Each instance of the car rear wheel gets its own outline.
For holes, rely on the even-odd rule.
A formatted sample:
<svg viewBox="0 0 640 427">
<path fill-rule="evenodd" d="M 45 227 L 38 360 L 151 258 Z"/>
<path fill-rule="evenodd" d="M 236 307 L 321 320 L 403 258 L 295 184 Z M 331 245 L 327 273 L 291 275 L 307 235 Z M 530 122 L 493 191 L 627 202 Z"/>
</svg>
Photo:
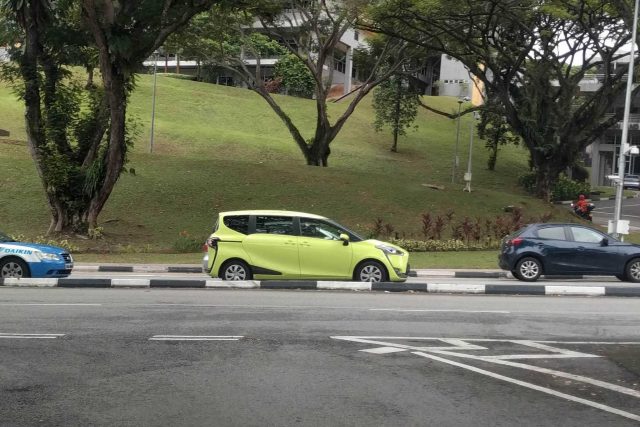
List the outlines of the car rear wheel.
<svg viewBox="0 0 640 427">
<path fill-rule="evenodd" d="M 365 282 L 383 282 L 388 280 L 387 274 L 386 270 L 382 264 L 376 261 L 368 261 L 363 263 L 358 266 L 355 272 L 354 277 L 356 281 Z"/>
<path fill-rule="evenodd" d="M 0 260 L 0 278 L 4 279 L 7 278 L 26 278 L 30 277 L 30 272 L 26 263 L 19 259 L 11 258 L 12 259 Z"/>
<path fill-rule="evenodd" d="M 531 257 L 527 257 L 520 260 L 517 265 L 516 270 L 514 275 L 520 280 L 524 281 L 533 282 L 537 280 L 542 273 L 542 266 L 539 260 Z"/>
<path fill-rule="evenodd" d="M 219 277 L 224 280 L 233 281 L 252 280 L 252 273 L 248 265 L 244 262 L 240 260 L 233 260 L 227 262 L 221 267 Z"/>
<path fill-rule="evenodd" d="M 625 272 L 626 279 L 632 282 L 636 283 L 640 282 L 640 258 L 635 258 L 630 261 L 627 265 Z"/>
</svg>

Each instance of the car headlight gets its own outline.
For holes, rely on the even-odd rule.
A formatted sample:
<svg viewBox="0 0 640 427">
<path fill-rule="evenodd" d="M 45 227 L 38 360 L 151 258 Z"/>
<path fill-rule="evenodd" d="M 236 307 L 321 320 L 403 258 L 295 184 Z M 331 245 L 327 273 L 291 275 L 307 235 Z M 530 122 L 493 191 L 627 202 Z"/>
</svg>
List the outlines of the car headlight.
<svg viewBox="0 0 640 427">
<path fill-rule="evenodd" d="M 36 256 L 42 261 L 60 261 L 61 259 L 59 255 L 51 253 L 35 252 Z"/>
<path fill-rule="evenodd" d="M 394 255 L 403 256 L 404 252 L 394 247 L 387 245 L 382 244 L 380 245 L 376 245 L 376 249 L 377 248 L 381 250 L 387 254 Z"/>
</svg>

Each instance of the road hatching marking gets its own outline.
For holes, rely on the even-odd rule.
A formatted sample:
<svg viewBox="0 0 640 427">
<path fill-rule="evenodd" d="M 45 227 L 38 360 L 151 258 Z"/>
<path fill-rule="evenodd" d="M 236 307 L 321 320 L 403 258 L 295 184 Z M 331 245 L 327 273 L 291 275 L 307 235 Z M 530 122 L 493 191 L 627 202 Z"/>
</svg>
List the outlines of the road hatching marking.
<svg viewBox="0 0 640 427">
<path fill-rule="evenodd" d="M 577 381 L 640 399 L 640 391 L 588 377 L 522 363 L 510 361 L 515 359 L 599 358 L 603 356 L 556 347 L 549 344 L 560 345 L 640 345 L 639 342 L 568 341 L 522 340 L 472 338 L 405 337 L 356 336 L 332 336 L 333 339 L 381 346 L 358 351 L 374 354 L 386 354 L 410 351 L 412 354 L 458 367 L 571 401 L 589 406 L 636 421 L 640 421 L 640 415 L 635 414 L 593 401 L 513 378 L 450 359 L 453 358 L 469 359 L 522 369 Z M 488 350 L 490 348 L 473 343 L 508 343 L 542 351 L 545 353 L 488 355 L 468 354 L 480 350 Z M 422 341 L 433 345 L 424 346 L 402 344 L 398 341 Z"/>
</svg>

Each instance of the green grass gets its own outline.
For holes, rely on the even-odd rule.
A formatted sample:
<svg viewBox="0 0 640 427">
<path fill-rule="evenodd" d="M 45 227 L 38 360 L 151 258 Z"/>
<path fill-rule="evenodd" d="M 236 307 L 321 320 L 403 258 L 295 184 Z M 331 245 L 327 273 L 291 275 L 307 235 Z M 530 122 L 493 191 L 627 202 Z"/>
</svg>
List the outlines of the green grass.
<svg viewBox="0 0 640 427">
<path fill-rule="evenodd" d="M 401 236 L 420 237 L 420 213 L 427 211 L 441 214 L 452 208 L 458 216 L 491 218 L 501 214 L 504 205 L 524 206 L 527 218 L 551 211 L 557 218 L 570 219 L 566 209 L 547 205 L 525 194 L 516 184 L 517 178 L 527 167 L 527 154 L 521 147 L 509 146 L 500 150 L 496 172 L 486 170 L 487 151 L 476 137 L 473 161 L 473 193 L 464 193 L 461 169 L 455 185 L 450 183 L 453 148 L 455 143 L 455 121 L 421 110 L 417 119 L 418 130 L 399 140 L 399 153 L 390 153 L 391 136 L 387 133 L 376 133 L 372 127 L 373 110 L 368 99 L 363 101 L 332 145 L 329 168 L 308 167 L 285 127 L 263 100 L 249 90 L 194 82 L 159 75 L 156 110 L 155 152 L 148 154 L 152 78 L 144 74 L 138 80 L 128 111 L 138 117 L 143 126 L 142 132 L 130 156 L 130 165 L 136 173 L 123 175 L 99 219 L 106 238 L 99 241 L 73 240 L 82 250 L 97 252 L 112 250 L 116 244 L 167 252 L 183 229 L 202 241 L 209 232 L 218 211 L 240 209 L 283 209 L 307 211 L 331 217 L 364 233 L 378 217 L 391 224 Z M 4 195 L 0 207 L 0 228 L 13 234 L 38 235 L 47 231 L 49 217 L 42 187 L 25 143 L 22 107 L 7 87 L 0 86 L 0 128 L 11 130 L 11 138 L 0 138 L 0 185 Z M 309 138 L 315 122 L 314 101 L 278 96 L 278 100 Z M 460 168 L 467 163 L 470 116 L 461 119 Z M 452 111 L 458 107 L 455 98 L 425 98 L 425 102 Z M 346 107 L 345 101 L 328 106 L 334 120 Z M 423 184 L 443 185 L 445 190 L 433 190 Z"/>
</svg>

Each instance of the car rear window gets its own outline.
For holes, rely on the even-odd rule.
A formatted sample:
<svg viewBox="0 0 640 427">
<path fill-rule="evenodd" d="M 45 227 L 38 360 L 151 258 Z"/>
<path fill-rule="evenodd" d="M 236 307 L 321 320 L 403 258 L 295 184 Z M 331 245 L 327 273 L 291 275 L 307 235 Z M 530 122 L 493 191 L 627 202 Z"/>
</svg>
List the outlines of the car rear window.
<svg viewBox="0 0 640 427">
<path fill-rule="evenodd" d="M 544 227 L 537 230 L 537 234 L 539 238 L 558 240 L 566 240 L 565 232 L 564 227 L 560 226 L 554 227 Z"/>
<path fill-rule="evenodd" d="M 241 215 L 239 216 L 227 216 L 223 219 L 224 225 L 232 230 L 236 231 L 245 235 L 249 233 L 249 215 Z"/>
</svg>

